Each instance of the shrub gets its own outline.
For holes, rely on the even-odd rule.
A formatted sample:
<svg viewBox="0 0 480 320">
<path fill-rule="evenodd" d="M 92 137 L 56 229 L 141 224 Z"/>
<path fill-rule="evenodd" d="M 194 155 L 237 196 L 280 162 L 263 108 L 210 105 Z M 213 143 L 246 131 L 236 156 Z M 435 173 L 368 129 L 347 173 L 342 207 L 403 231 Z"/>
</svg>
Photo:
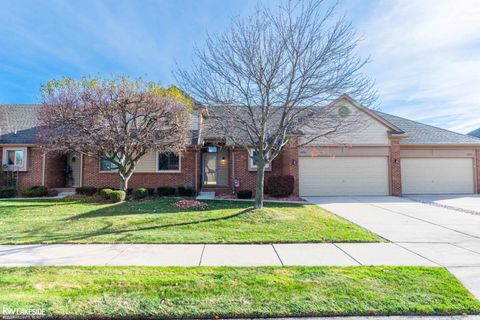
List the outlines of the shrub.
<svg viewBox="0 0 480 320">
<path fill-rule="evenodd" d="M 149 196 L 153 196 L 155 193 L 155 188 L 146 188 Z"/>
<path fill-rule="evenodd" d="M 141 199 L 145 198 L 148 194 L 148 190 L 145 188 L 138 188 L 133 191 L 133 195 L 135 199 Z"/>
<path fill-rule="evenodd" d="M 128 195 L 132 195 L 134 190 L 133 188 L 127 188 L 126 194 Z"/>
<path fill-rule="evenodd" d="M 44 186 L 34 186 L 32 187 L 22 191 L 22 196 L 31 198 L 32 197 L 41 197 L 48 196 L 48 188 Z"/>
<path fill-rule="evenodd" d="M 75 189 L 76 193 L 81 195 L 92 196 L 97 193 L 97 188 L 94 187 L 90 187 L 87 186 L 83 187 L 79 187 Z"/>
<path fill-rule="evenodd" d="M 194 191 L 192 187 L 190 186 L 179 186 L 178 188 L 178 192 L 179 196 L 181 196 L 190 197 L 194 195 Z"/>
<path fill-rule="evenodd" d="M 167 197 L 170 196 L 174 196 L 176 191 L 174 187 L 170 187 L 166 186 L 164 187 L 159 187 L 157 190 L 159 196 L 163 196 Z"/>
<path fill-rule="evenodd" d="M 104 188 L 99 191 L 100 196 L 105 199 L 110 199 L 110 193 L 114 191 L 113 190 L 108 188 Z"/>
<path fill-rule="evenodd" d="M 109 194 L 110 200 L 115 203 L 118 202 L 124 201 L 126 197 L 126 192 L 121 190 L 112 190 Z"/>
<path fill-rule="evenodd" d="M 274 197 L 286 197 L 290 196 L 293 192 L 294 188 L 294 177 L 290 175 L 283 175 L 281 176 L 272 176 L 268 178 L 267 183 L 268 187 L 266 189 L 268 192 L 268 194 Z"/>
<path fill-rule="evenodd" d="M 48 191 L 48 196 L 50 197 L 54 197 L 58 196 L 59 192 L 57 190 L 51 189 L 49 190 Z"/>
<path fill-rule="evenodd" d="M 16 189 L 13 187 L 0 187 L 0 198 L 11 198 L 15 197 L 16 193 Z"/>
<path fill-rule="evenodd" d="M 253 195 L 253 192 L 250 190 L 239 190 L 237 193 L 237 197 L 240 199 L 251 199 Z"/>
</svg>

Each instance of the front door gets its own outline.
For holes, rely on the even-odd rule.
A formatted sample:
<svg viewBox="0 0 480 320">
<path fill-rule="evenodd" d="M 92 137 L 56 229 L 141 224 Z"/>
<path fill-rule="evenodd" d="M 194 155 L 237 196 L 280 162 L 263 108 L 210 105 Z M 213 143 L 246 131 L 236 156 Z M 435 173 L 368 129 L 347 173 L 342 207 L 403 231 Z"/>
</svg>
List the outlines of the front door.
<svg viewBox="0 0 480 320">
<path fill-rule="evenodd" d="M 81 160 L 80 158 L 81 156 L 80 154 L 73 152 L 69 152 L 67 155 L 67 165 L 65 169 L 66 179 L 66 186 L 69 187 L 79 187 L 80 183 Z"/>
<path fill-rule="evenodd" d="M 216 185 L 217 183 L 217 153 L 204 153 L 203 156 L 203 185 Z"/>
</svg>

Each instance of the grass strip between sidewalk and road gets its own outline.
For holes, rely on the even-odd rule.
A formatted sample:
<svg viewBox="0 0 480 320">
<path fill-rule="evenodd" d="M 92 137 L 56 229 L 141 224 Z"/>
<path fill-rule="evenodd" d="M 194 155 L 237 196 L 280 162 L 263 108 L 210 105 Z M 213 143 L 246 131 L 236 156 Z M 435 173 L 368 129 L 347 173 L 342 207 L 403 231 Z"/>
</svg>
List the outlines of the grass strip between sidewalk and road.
<svg viewBox="0 0 480 320">
<path fill-rule="evenodd" d="M 175 267 L 40 267 L 0 268 L 0 308 L 10 312 L 26 310 L 40 310 L 42 314 L 55 317 L 108 317 L 117 319 L 131 317 L 175 318 L 224 317 L 283 317 L 306 316 L 361 315 L 431 315 L 480 314 L 480 302 L 473 297 L 447 269 L 431 267 L 193 267 L 189 268 Z"/>
</svg>

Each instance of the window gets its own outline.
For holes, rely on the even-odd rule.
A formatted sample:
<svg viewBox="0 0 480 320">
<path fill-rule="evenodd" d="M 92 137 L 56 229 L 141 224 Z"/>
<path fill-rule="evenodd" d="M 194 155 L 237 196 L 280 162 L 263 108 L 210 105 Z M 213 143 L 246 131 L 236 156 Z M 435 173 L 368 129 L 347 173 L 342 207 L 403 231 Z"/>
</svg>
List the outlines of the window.
<svg viewBox="0 0 480 320">
<path fill-rule="evenodd" d="M 4 150 L 3 159 L 3 164 L 7 166 L 9 169 L 20 170 L 26 170 L 26 148 L 7 148 L 5 149 Z"/>
<path fill-rule="evenodd" d="M 112 171 L 116 171 L 118 170 L 118 166 L 107 159 L 101 158 L 100 161 L 100 171 L 108 172 Z M 119 159 L 119 155 L 117 155 L 116 158 Z"/>
<path fill-rule="evenodd" d="M 258 154 L 256 150 L 252 149 L 250 149 L 250 155 L 249 159 L 250 165 L 250 169 L 255 169 L 257 168 Z M 270 163 L 268 163 L 265 165 L 265 169 L 269 169 L 270 167 Z"/>
<path fill-rule="evenodd" d="M 180 172 L 180 156 L 174 153 L 170 152 L 166 153 L 158 153 L 158 162 L 157 160 L 158 165 L 157 169 L 161 172 L 167 171 L 174 172 Z"/>
</svg>

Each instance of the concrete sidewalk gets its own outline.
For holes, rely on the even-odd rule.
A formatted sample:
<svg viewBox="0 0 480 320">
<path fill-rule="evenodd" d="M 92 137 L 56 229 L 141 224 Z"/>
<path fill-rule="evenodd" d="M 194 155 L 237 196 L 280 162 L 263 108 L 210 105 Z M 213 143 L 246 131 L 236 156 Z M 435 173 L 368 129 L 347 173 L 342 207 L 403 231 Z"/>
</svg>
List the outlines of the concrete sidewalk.
<svg viewBox="0 0 480 320">
<path fill-rule="evenodd" d="M 64 266 L 68 265 L 87 266 L 131 266 L 135 265 L 156 266 L 292 266 L 296 265 L 319 266 L 395 265 L 402 266 L 439 266 L 439 264 L 410 251 L 398 244 L 392 243 L 313 243 L 309 244 L 210 244 L 205 245 L 199 244 L 90 244 L 20 245 L 0 245 L 0 266 Z"/>
</svg>

